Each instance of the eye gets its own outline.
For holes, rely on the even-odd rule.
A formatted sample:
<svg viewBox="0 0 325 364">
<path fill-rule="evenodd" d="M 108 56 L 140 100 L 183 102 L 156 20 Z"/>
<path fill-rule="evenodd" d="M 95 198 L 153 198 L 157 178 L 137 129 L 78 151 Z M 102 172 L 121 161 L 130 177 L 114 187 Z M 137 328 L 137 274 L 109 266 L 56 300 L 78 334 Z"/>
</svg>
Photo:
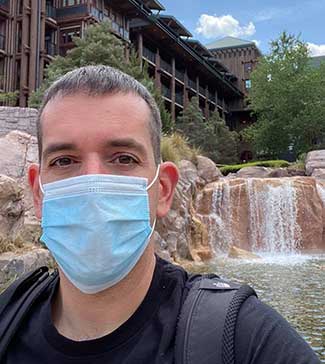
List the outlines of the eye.
<svg viewBox="0 0 325 364">
<path fill-rule="evenodd" d="M 62 167 L 66 167 L 74 163 L 74 162 L 71 158 L 67 157 L 63 157 L 59 158 L 50 163 L 50 166 L 54 166 L 64 168 Z"/>
<path fill-rule="evenodd" d="M 128 165 L 138 163 L 138 161 L 133 157 L 129 155 L 121 155 L 117 157 L 116 157 L 112 162 L 116 164 Z"/>
</svg>

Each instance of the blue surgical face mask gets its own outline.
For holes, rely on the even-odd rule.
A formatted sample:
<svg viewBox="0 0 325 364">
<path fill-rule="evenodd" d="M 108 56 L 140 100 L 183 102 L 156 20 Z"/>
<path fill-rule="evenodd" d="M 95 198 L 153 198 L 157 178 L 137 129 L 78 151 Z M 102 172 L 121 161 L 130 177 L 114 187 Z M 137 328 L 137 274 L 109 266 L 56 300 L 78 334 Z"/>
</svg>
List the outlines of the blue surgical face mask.
<svg viewBox="0 0 325 364">
<path fill-rule="evenodd" d="M 93 294 L 111 287 L 126 277 L 139 260 L 147 246 L 154 229 L 155 221 L 151 228 L 148 190 L 155 182 L 159 174 L 159 166 L 154 180 L 147 187 L 147 179 L 138 177 L 110 175 L 84 175 L 70 178 L 46 184 L 40 185 L 43 192 L 42 221 L 43 232 L 41 239 L 49 249 L 66 277 L 81 291 L 88 294 Z"/>
</svg>

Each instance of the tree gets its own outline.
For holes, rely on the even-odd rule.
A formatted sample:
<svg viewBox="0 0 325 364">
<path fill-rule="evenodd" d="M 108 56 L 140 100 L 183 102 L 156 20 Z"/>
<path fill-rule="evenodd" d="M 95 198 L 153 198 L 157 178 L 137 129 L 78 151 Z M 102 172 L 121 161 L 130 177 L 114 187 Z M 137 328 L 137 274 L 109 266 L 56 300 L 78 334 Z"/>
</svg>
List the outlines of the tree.
<svg viewBox="0 0 325 364">
<path fill-rule="evenodd" d="M 181 115 L 177 120 L 176 127 L 186 138 L 193 147 L 198 148 L 208 157 L 217 163 L 233 163 L 238 161 L 238 133 L 230 131 L 225 122 L 220 116 L 218 112 L 214 112 L 206 121 L 199 106 L 199 101 L 197 97 L 193 97 Z"/>
<path fill-rule="evenodd" d="M 306 152 L 311 149 L 315 148 L 315 142 L 323 140 L 325 136 L 325 92 L 324 88 L 325 76 L 324 67 L 317 69 L 309 66 L 308 46 L 297 37 L 283 32 L 277 40 L 271 42 L 271 53 L 261 59 L 256 69 L 251 75 L 252 83 L 249 98 L 250 105 L 257 117 L 257 122 L 243 132 L 244 138 L 253 144 L 257 154 L 263 154 L 273 158 L 277 158 L 291 150 L 297 155 Z"/>
<path fill-rule="evenodd" d="M 128 60 L 125 56 L 125 48 L 122 41 L 111 33 L 111 26 L 110 22 L 105 21 L 98 24 L 90 26 L 86 29 L 84 36 L 82 38 L 74 37 L 75 47 L 68 51 L 65 57 L 56 56 L 52 62 L 45 71 L 45 78 L 41 87 L 30 96 L 29 102 L 29 106 L 39 108 L 43 95 L 45 91 L 54 81 L 67 72 L 79 67 L 90 65 L 107 65 L 118 69 L 132 76 L 147 87 L 154 97 L 161 111 L 163 128 L 164 132 L 169 132 L 172 125 L 170 114 L 166 111 L 162 97 L 155 89 L 153 81 L 149 77 L 146 67 L 141 65 L 141 61 L 134 49 L 132 49 Z"/>
</svg>

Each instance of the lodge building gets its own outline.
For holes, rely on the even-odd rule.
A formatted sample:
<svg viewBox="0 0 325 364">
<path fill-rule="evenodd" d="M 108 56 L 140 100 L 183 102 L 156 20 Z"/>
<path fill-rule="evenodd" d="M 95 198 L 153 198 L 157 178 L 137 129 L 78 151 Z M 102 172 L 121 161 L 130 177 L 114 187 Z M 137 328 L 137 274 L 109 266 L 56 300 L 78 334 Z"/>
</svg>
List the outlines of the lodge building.
<svg viewBox="0 0 325 364">
<path fill-rule="evenodd" d="M 158 0 L 0 0 L 0 92 L 19 91 L 17 106 L 27 106 L 29 94 L 41 85 L 46 67 L 57 54 L 63 55 L 74 46 L 72 40 L 73 36 L 82 36 L 89 25 L 107 20 L 111 23 L 111 31 L 125 43 L 126 56 L 132 46 L 136 49 L 143 63 L 146 63 L 149 74 L 155 81 L 155 85 L 162 93 L 166 107 L 170 112 L 174 121 L 193 96 L 198 97 L 201 110 L 207 118 L 214 111 L 218 111 L 232 129 L 237 128 L 239 121 L 249 118 L 245 100 L 246 90 L 242 82 L 244 77 L 229 56 L 229 49 L 219 49 L 220 44 L 209 49 L 198 41 L 192 38 L 192 34 L 173 16 L 165 15 L 163 6 Z M 255 47 L 250 43 L 247 56 Z M 248 70 L 248 65 L 242 63 L 243 70 Z"/>
</svg>

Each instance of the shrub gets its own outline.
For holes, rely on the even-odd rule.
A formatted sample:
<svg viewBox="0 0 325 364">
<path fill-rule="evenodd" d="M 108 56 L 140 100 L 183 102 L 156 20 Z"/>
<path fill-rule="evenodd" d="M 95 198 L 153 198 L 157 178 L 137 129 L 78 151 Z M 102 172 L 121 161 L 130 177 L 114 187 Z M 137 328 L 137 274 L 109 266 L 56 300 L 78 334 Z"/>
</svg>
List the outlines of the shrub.
<svg viewBox="0 0 325 364">
<path fill-rule="evenodd" d="M 163 136 L 161 143 L 161 153 L 163 161 L 171 161 L 177 164 L 182 160 L 189 160 L 195 163 L 196 157 L 200 152 L 199 150 L 189 146 L 188 140 L 183 136 L 178 133 L 174 133 L 172 134 Z"/>
<path fill-rule="evenodd" d="M 224 175 L 228 175 L 230 173 L 235 173 L 239 171 L 241 169 L 245 167 L 259 166 L 260 167 L 278 168 L 289 167 L 290 163 L 284 160 L 271 160 L 269 161 L 258 161 L 246 163 L 245 164 L 229 165 L 222 166 L 220 169 L 221 171 Z"/>
</svg>

